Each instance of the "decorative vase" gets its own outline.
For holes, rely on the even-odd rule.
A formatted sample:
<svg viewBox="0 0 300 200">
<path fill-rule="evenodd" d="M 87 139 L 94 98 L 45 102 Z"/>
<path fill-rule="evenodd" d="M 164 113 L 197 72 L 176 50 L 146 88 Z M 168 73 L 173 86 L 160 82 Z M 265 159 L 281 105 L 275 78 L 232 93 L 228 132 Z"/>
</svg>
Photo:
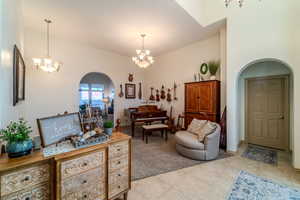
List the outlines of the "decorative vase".
<svg viewBox="0 0 300 200">
<path fill-rule="evenodd" d="M 33 147 L 33 145 L 32 140 L 25 140 L 27 141 L 17 142 L 7 143 L 6 148 L 6 152 L 7 152 L 9 157 L 12 158 L 14 158 L 24 156 L 30 154 Z"/>
<path fill-rule="evenodd" d="M 215 75 L 211 75 L 213 76 L 210 76 L 210 80 L 216 80 L 216 76 Z"/>
<path fill-rule="evenodd" d="M 104 128 L 104 132 L 108 135 L 111 136 L 113 131 L 113 128 Z"/>
</svg>

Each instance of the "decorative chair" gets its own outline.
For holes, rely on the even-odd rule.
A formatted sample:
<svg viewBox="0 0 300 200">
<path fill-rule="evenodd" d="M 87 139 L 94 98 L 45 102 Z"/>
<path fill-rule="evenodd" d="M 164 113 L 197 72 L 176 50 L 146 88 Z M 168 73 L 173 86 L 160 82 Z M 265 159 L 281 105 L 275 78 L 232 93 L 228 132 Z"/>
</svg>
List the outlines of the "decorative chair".
<svg viewBox="0 0 300 200">
<path fill-rule="evenodd" d="M 220 134 L 221 128 L 217 123 L 213 123 L 216 124 L 216 129 L 211 133 L 207 135 L 205 135 L 203 142 L 200 142 L 197 135 L 187 131 L 178 131 L 175 135 L 176 145 L 176 149 L 178 153 L 186 157 L 190 158 L 194 160 L 212 160 L 216 158 L 218 156 L 219 152 L 219 148 Z M 212 123 L 214 122 L 209 122 Z"/>
</svg>

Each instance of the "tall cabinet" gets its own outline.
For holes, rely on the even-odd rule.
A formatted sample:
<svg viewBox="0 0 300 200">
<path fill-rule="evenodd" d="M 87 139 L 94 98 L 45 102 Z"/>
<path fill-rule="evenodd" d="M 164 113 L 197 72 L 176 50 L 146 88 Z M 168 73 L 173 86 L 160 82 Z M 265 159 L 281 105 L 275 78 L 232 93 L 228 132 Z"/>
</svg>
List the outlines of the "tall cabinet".
<svg viewBox="0 0 300 200">
<path fill-rule="evenodd" d="M 197 82 L 185 83 L 185 128 L 189 125 L 194 118 L 199 119 L 204 119 L 209 120 L 215 122 L 219 122 L 220 118 L 220 81 L 216 80 L 206 81 Z"/>
</svg>

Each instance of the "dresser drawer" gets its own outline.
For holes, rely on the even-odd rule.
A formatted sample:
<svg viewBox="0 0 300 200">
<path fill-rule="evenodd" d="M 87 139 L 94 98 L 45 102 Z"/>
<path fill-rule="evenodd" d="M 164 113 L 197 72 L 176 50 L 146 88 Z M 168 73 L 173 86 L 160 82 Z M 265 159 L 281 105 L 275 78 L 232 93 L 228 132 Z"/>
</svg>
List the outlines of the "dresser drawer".
<svg viewBox="0 0 300 200">
<path fill-rule="evenodd" d="M 61 197 L 64 199 L 72 194 L 82 190 L 84 188 L 93 188 L 97 189 L 103 193 L 104 195 L 105 193 L 105 173 L 106 169 L 101 166 L 97 168 L 81 174 L 79 175 L 73 176 L 64 180 L 61 185 Z"/>
<path fill-rule="evenodd" d="M 129 145 L 128 141 L 124 141 L 116 143 L 110 145 L 109 148 L 109 157 L 112 158 L 121 156 L 125 154 L 128 154 L 129 149 Z"/>
<path fill-rule="evenodd" d="M 49 184 L 41 184 L 36 186 L 31 189 L 24 190 L 1 197 L 1 200 L 50 200 Z"/>
<path fill-rule="evenodd" d="M 70 193 L 62 198 L 60 199 L 63 200 L 104 200 L 106 195 L 105 194 L 105 193 L 100 190 L 99 189 L 98 187 L 94 186 L 92 187 L 83 188 L 79 190 L 72 193 Z"/>
<path fill-rule="evenodd" d="M 125 190 L 129 189 L 129 184 L 128 179 L 124 178 L 123 179 L 119 179 L 117 182 L 109 183 L 109 198 L 111 198 L 117 195 L 122 192 L 127 191 Z"/>
<path fill-rule="evenodd" d="M 61 178 L 64 179 L 83 172 L 95 168 L 104 164 L 105 156 L 105 151 L 103 150 L 104 151 L 99 151 L 94 153 L 88 154 L 88 155 L 73 159 L 61 162 Z"/>
<path fill-rule="evenodd" d="M 124 155 L 121 157 L 119 157 L 112 159 L 109 160 L 109 172 L 114 172 L 112 171 L 117 170 L 121 168 L 126 168 L 130 167 L 127 165 L 129 164 L 128 155 Z"/>
<path fill-rule="evenodd" d="M 129 173 L 128 168 L 121 168 L 121 169 L 114 171 L 114 172 L 109 174 L 109 184 L 111 184 L 127 181 L 128 183 L 129 179 Z"/>
<path fill-rule="evenodd" d="M 8 195 L 8 194 L 16 192 L 23 189 L 31 187 L 40 183 L 46 182 L 49 181 L 50 173 L 50 169 L 48 164 L 44 164 L 42 165 L 36 166 L 16 171 L 1 176 L 1 196 Z"/>
</svg>

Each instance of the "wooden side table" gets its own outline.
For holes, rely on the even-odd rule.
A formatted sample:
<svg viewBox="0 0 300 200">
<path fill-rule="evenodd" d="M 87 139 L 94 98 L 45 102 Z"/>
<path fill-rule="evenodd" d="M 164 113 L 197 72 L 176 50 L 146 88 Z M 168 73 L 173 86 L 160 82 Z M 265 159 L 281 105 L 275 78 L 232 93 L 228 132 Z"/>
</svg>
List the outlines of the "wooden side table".
<svg viewBox="0 0 300 200">
<path fill-rule="evenodd" d="M 146 144 L 148 144 L 148 136 L 154 131 L 161 131 L 161 135 L 162 137 L 165 136 L 165 141 L 169 140 L 168 139 L 168 125 L 162 124 L 155 124 L 151 125 L 143 125 L 142 128 L 143 129 L 142 136 L 143 142 L 146 138 Z"/>
</svg>

